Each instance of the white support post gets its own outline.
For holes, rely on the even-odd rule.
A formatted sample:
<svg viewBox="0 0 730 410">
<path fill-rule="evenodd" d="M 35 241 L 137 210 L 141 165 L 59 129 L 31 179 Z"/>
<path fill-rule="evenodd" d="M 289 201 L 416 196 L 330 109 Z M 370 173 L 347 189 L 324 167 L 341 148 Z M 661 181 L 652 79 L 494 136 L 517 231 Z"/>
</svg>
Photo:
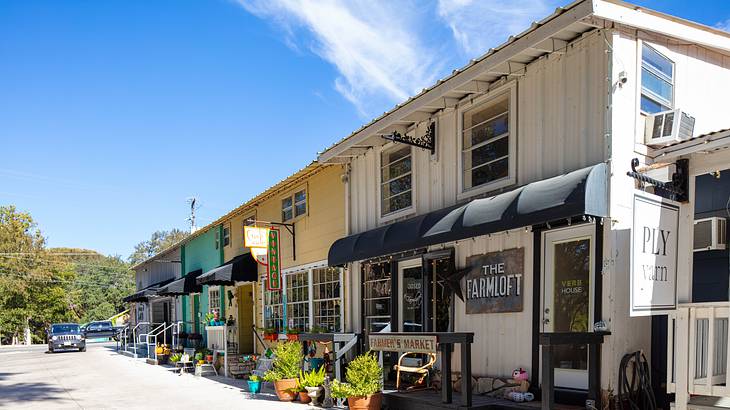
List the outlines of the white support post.
<svg viewBox="0 0 730 410">
<path fill-rule="evenodd" d="M 706 366 L 706 384 L 707 394 L 712 394 L 713 386 L 714 362 L 715 344 L 716 346 L 715 337 L 715 306 L 708 307 L 708 328 Z"/>
<path fill-rule="evenodd" d="M 689 382 L 688 378 L 689 374 L 689 360 L 694 361 L 690 356 L 690 349 L 688 345 L 689 335 L 689 308 L 678 308 L 676 312 L 676 326 L 675 331 L 676 353 L 675 357 L 676 383 L 675 406 L 676 410 L 687 410 L 689 399 Z"/>
</svg>

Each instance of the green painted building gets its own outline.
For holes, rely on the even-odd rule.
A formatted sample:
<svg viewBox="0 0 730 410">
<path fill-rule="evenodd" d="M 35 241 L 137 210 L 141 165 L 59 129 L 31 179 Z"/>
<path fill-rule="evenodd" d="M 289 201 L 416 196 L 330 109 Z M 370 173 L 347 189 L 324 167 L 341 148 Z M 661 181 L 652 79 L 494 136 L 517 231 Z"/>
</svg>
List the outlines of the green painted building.
<svg viewBox="0 0 730 410">
<path fill-rule="evenodd" d="M 193 238 L 185 242 L 181 247 L 182 272 L 185 274 L 201 269 L 204 273 L 223 264 L 223 247 L 219 240 L 222 236 L 222 226 L 218 225 L 202 233 L 196 233 Z M 225 318 L 225 294 L 223 286 L 209 286 L 205 285 L 201 294 L 182 296 L 182 319 L 185 324 L 186 332 L 201 333 L 205 338 L 205 331 L 202 323 L 206 314 L 210 312 L 211 302 L 209 295 L 216 296 L 216 289 L 219 300 L 220 317 Z"/>
</svg>

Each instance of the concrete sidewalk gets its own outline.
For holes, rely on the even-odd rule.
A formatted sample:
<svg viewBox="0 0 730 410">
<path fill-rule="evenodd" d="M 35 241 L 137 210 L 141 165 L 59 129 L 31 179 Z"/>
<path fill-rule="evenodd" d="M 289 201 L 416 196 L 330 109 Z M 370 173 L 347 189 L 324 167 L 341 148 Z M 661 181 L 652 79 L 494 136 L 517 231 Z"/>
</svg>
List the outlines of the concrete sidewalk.
<svg viewBox="0 0 730 410">
<path fill-rule="evenodd" d="M 264 392 L 253 397 L 247 391 L 244 381 L 220 377 L 208 379 L 187 374 L 181 376 L 173 373 L 171 369 L 147 364 L 143 361 L 117 354 L 113 343 L 89 344 L 86 352 L 46 353 L 44 349 L 2 350 L 0 356 L 0 407 L 27 409 L 195 409 L 251 407 L 257 409 L 306 409 L 301 403 L 289 403 L 279 402 L 273 392 Z"/>
</svg>

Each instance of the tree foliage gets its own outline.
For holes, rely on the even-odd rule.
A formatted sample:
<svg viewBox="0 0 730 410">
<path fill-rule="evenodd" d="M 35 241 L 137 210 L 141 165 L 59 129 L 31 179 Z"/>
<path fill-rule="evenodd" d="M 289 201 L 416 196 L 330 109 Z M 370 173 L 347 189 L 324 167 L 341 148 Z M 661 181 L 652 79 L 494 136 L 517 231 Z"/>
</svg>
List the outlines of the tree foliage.
<svg viewBox="0 0 730 410">
<path fill-rule="evenodd" d="M 183 239 L 187 237 L 189 233 L 176 228 L 169 231 L 157 231 L 152 234 L 149 240 L 143 241 L 136 245 L 134 251 L 127 260 L 131 265 L 135 265 L 157 254 Z"/>
<path fill-rule="evenodd" d="M 121 298 L 131 293 L 134 288 L 133 274 L 126 263 L 119 256 L 111 257 L 101 255 L 93 251 L 65 248 L 47 249 L 41 231 L 28 213 L 19 211 L 13 206 L 0 206 L 0 343 L 23 340 L 26 327 L 30 329 L 34 343 L 45 341 L 45 330 L 49 324 L 68 321 L 72 322 L 105 319 L 124 309 Z"/>
</svg>

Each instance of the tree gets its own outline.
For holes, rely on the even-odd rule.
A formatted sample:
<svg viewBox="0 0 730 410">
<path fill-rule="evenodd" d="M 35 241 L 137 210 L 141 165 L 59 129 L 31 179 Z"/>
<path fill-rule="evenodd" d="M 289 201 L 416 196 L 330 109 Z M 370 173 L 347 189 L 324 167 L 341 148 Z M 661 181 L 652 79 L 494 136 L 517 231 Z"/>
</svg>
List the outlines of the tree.
<svg viewBox="0 0 730 410">
<path fill-rule="evenodd" d="M 136 245 L 133 253 L 129 256 L 128 260 L 131 265 L 135 265 L 155 255 L 187 237 L 189 233 L 176 228 L 169 231 L 157 231 L 152 234 L 151 238 Z"/>
<path fill-rule="evenodd" d="M 76 319 L 70 308 L 69 290 L 75 276 L 72 267 L 61 261 L 54 260 L 52 255 L 48 255 L 44 249 L 45 241 L 36 224 L 28 213 L 17 211 L 14 206 L 0 206 L 0 339 L 20 340 L 26 328 L 30 328 L 34 340 L 43 339 L 45 328 L 49 323 Z"/>
</svg>

